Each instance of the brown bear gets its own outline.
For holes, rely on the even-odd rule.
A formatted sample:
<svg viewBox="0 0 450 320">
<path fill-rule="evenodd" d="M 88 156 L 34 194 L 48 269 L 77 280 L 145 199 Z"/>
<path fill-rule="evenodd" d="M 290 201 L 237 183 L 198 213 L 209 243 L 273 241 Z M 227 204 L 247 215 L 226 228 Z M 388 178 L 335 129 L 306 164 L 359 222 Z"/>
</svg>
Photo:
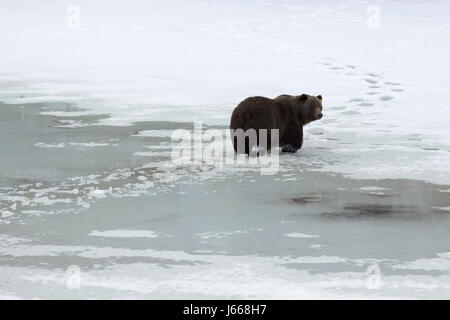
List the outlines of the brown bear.
<svg viewBox="0 0 450 320">
<path fill-rule="evenodd" d="M 236 153 L 244 153 L 250 155 L 260 155 L 259 132 L 260 129 L 267 129 L 267 150 L 271 149 L 270 138 L 271 129 L 279 129 L 279 144 L 283 152 L 295 152 L 302 147 L 303 137 L 303 126 L 311 122 L 322 118 L 322 95 L 314 96 L 303 94 L 296 96 L 283 94 L 273 99 L 259 96 L 246 98 L 233 111 L 230 125 L 231 133 L 234 149 Z M 244 133 L 249 129 L 254 129 L 257 134 L 257 141 L 246 136 L 239 141 L 238 134 L 243 132 L 237 129 L 242 129 Z M 241 146 L 238 149 L 238 141 L 245 142 L 245 148 Z"/>
</svg>

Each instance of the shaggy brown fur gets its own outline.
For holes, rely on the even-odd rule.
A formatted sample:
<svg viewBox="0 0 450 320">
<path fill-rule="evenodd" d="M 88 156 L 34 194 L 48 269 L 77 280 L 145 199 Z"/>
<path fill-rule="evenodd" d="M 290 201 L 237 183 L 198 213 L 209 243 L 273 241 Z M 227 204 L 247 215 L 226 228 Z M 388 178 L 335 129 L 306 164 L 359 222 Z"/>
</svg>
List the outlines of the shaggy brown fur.
<svg viewBox="0 0 450 320">
<path fill-rule="evenodd" d="M 249 129 L 255 129 L 259 138 L 259 129 L 267 129 L 268 138 L 267 149 L 270 150 L 270 129 L 279 129 L 279 144 L 284 152 L 295 152 L 302 147 L 303 139 L 303 126 L 311 122 L 322 118 L 322 97 L 303 94 L 298 96 L 285 95 L 281 95 L 273 99 L 259 96 L 246 98 L 235 108 L 232 114 L 230 126 L 233 142 L 235 152 L 238 153 L 237 146 L 237 138 L 234 134 L 234 130 L 241 129 L 245 132 Z M 249 139 L 245 139 L 245 153 L 250 154 L 255 145 L 249 145 Z M 259 152 L 255 151 L 257 156 Z M 259 145 L 259 140 L 256 144 Z"/>
</svg>

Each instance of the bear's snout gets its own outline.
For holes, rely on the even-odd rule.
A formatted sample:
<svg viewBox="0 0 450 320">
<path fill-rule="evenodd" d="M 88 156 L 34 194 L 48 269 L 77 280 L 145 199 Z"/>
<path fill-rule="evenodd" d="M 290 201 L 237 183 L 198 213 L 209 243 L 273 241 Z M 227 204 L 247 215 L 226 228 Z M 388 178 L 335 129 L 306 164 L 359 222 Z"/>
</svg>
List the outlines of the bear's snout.
<svg viewBox="0 0 450 320">
<path fill-rule="evenodd" d="M 323 116 L 323 114 L 321 113 L 316 116 L 316 120 L 318 120 L 322 118 Z"/>
</svg>

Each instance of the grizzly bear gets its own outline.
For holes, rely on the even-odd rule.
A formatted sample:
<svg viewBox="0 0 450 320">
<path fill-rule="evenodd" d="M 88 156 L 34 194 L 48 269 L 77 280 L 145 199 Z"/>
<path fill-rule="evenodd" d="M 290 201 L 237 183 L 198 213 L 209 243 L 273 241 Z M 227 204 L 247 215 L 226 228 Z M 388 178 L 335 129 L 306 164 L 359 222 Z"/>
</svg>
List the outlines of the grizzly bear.
<svg viewBox="0 0 450 320">
<path fill-rule="evenodd" d="M 235 153 L 244 153 L 250 155 L 260 155 L 260 150 L 259 133 L 261 129 L 267 129 L 267 151 L 271 149 L 271 129 L 278 129 L 279 140 L 279 144 L 283 152 L 289 152 L 293 153 L 302 147 L 303 139 L 303 126 L 311 122 L 322 118 L 322 95 L 314 96 L 303 94 L 296 96 L 283 94 L 273 99 L 259 96 L 247 98 L 240 103 L 234 110 L 231 117 L 230 129 Z M 242 140 L 238 140 L 238 133 L 247 132 L 248 129 L 254 129 L 257 134 L 257 141 L 250 139 L 245 135 Z M 245 142 L 245 148 L 241 145 L 238 149 L 238 141 Z"/>
</svg>

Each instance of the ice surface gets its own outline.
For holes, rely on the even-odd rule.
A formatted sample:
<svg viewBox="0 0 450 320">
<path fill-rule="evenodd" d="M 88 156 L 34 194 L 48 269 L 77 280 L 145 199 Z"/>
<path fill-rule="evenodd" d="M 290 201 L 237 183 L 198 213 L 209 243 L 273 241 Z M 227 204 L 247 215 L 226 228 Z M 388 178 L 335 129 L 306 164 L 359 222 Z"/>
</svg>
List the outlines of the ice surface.
<svg viewBox="0 0 450 320">
<path fill-rule="evenodd" d="M 91 232 L 90 236 L 103 237 L 124 238 L 152 238 L 157 237 L 157 235 L 154 231 L 140 230 L 116 230 L 100 231 L 94 230 L 96 231 Z"/>
<path fill-rule="evenodd" d="M 312 238 L 321 237 L 317 235 L 313 235 L 302 233 L 289 233 L 285 234 L 287 237 L 298 238 Z"/>
<path fill-rule="evenodd" d="M 349 154 L 351 158 L 324 168 L 358 177 L 376 178 L 386 176 L 415 178 L 444 183 L 450 183 L 446 164 L 450 159 L 450 133 L 448 123 L 449 106 L 447 96 L 449 77 L 448 47 L 442 39 L 447 38 L 450 28 L 445 16 L 446 4 L 381 2 L 381 30 L 372 30 L 366 27 L 367 3 L 354 1 L 308 3 L 301 1 L 265 2 L 247 1 L 219 3 L 164 1 L 140 2 L 127 6 L 115 1 L 79 2 L 81 30 L 66 28 L 66 4 L 22 1 L 3 1 L 0 16 L 1 33 L 6 44 L 0 54 L 2 67 L 0 101 L 17 103 L 61 101 L 74 103 L 85 111 L 44 111 L 43 114 L 65 117 L 94 113 L 110 116 L 97 120 L 97 124 L 125 125 L 143 120 L 202 121 L 208 124 L 227 125 L 232 110 L 239 101 L 250 95 L 276 96 L 281 93 L 321 93 L 324 97 L 324 117 L 320 123 L 310 125 L 306 133 L 322 127 L 322 134 L 305 146 L 324 146 L 321 138 L 328 137 L 341 140 L 329 147 Z M 140 135 L 171 134 L 164 131 L 142 131 Z M 408 167 L 401 153 L 389 151 L 387 144 L 395 151 L 407 151 Z M 83 124 L 63 121 L 62 127 L 76 127 Z M 362 157 L 350 153 L 372 152 Z M 417 134 L 420 140 L 408 140 Z M 365 169 L 354 171 L 354 165 Z M 429 51 L 430 46 L 440 50 Z"/>
<path fill-rule="evenodd" d="M 449 44 L 448 2 L 374 2 L 381 10 L 380 30 L 367 28 L 367 1 L 179 1 L 76 1 L 81 11 L 80 30 L 66 28 L 68 2 L 3 0 L 0 5 L 0 101 L 16 106 L 0 104 L 0 227 L 0 298 L 212 298 L 449 298 L 449 216 L 450 164 Z M 193 120 L 226 133 L 232 109 L 245 97 L 255 95 L 273 97 L 283 93 L 298 94 L 305 92 L 324 96 L 324 118 L 305 127 L 304 147 L 294 155 L 280 154 L 280 171 L 272 177 L 260 177 L 256 169 L 223 165 L 217 161 L 176 166 L 171 160 L 171 132 L 179 128 L 192 131 Z M 81 268 L 82 289 L 70 290 L 67 286 L 67 263 Z M 381 271 L 381 287 L 370 290 L 368 268 L 377 264 Z"/>
</svg>

